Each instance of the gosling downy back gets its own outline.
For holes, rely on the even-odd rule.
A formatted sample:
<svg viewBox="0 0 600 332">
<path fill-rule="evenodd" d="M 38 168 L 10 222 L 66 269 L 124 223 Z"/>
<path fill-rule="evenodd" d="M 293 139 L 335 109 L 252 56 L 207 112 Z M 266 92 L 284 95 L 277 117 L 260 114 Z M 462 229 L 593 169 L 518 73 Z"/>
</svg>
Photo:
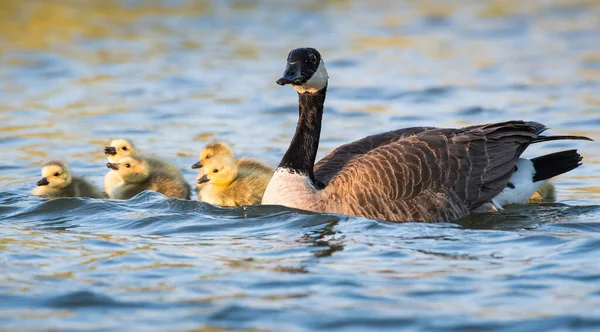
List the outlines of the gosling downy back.
<svg viewBox="0 0 600 332">
<path fill-rule="evenodd" d="M 41 171 L 42 178 L 35 184 L 37 185 L 32 191 L 33 195 L 51 198 L 62 197 L 77 197 L 100 198 L 105 198 L 105 196 L 101 191 L 81 177 L 72 176 L 69 167 L 64 163 L 56 161 L 51 161 L 44 165 Z"/>
<path fill-rule="evenodd" d="M 119 163 L 107 163 L 107 167 L 113 172 L 115 172 L 122 182 L 120 183 L 111 190 L 110 198 L 117 199 L 127 199 L 131 198 L 145 190 L 155 191 L 169 197 L 184 199 L 190 199 L 191 187 L 181 178 L 169 172 L 165 172 L 161 170 L 156 170 L 151 168 L 145 159 L 131 156 L 123 158 Z"/>
<path fill-rule="evenodd" d="M 201 200 L 215 205 L 224 206 L 232 206 L 253 205 L 260 204 L 263 195 L 272 173 L 264 172 L 263 168 L 249 168 L 244 172 L 239 172 L 239 167 L 235 160 L 232 156 L 221 155 L 208 159 L 203 168 L 203 175 L 198 177 L 197 183 L 204 185 L 200 188 L 199 197 Z"/>
</svg>

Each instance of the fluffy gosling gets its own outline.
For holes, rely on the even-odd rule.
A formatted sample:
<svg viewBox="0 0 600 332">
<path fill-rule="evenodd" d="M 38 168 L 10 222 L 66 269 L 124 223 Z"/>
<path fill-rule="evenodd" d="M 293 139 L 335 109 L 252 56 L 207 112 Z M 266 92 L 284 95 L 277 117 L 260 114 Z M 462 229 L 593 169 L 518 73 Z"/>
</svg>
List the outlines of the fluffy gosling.
<svg viewBox="0 0 600 332">
<path fill-rule="evenodd" d="M 51 161 L 44 165 L 41 171 L 42 178 L 37 182 L 37 186 L 32 191 L 33 195 L 50 198 L 65 197 L 77 197 L 100 198 L 105 198 L 105 196 L 101 191 L 81 177 L 72 176 L 67 165 L 57 161 Z"/>
<path fill-rule="evenodd" d="M 128 199 L 133 197 L 144 190 L 149 190 L 157 192 L 169 197 L 184 199 L 190 199 L 191 188 L 182 178 L 169 172 L 153 169 L 145 159 L 137 157 L 130 156 L 121 159 L 119 163 L 106 163 L 107 167 L 111 169 L 122 182 L 113 187 L 110 193 L 110 198 L 117 199 Z"/>
<path fill-rule="evenodd" d="M 528 203 L 541 203 L 556 202 L 556 191 L 554 186 L 551 182 L 546 182 L 532 195 L 528 201 Z"/>
<path fill-rule="evenodd" d="M 202 186 L 199 193 L 199 198 L 203 201 L 214 205 L 225 206 L 230 206 L 253 205 L 260 204 L 262 197 L 274 172 L 267 172 L 257 169 L 240 172 L 240 167 L 232 156 L 224 155 L 218 155 L 207 160 L 203 167 L 202 176 L 200 172 L 196 183 Z"/>
<path fill-rule="evenodd" d="M 177 167 L 157 158 L 139 156 L 135 147 L 131 142 L 125 139 L 116 139 L 110 142 L 110 146 L 104 147 L 104 152 L 107 157 L 109 163 L 119 163 L 120 160 L 126 157 L 133 156 L 143 158 L 148 164 L 152 172 L 153 171 L 157 171 L 165 173 L 169 173 L 180 178 L 183 182 L 183 176 Z M 113 188 L 121 182 L 121 180 L 115 172 L 110 171 L 105 175 L 104 186 L 104 190 L 109 196 Z M 188 183 L 189 191 L 191 188 Z"/>
<path fill-rule="evenodd" d="M 200 153 L 199 161 L 192 165 L 191 168 L 194 169 L 202 168 L 207 161 L 217 156 L 227 156 L 233 158 L 234 156 L 233 152 L 230 146 L 224 142 L 220 141 L 207 144 Z M 241 174 L 246 172 L 253 173 L 257 172 L 274 173 L 274 169 L 268 165 L 250 158 L 244 157 L 235 160 Z"/>
</svg>

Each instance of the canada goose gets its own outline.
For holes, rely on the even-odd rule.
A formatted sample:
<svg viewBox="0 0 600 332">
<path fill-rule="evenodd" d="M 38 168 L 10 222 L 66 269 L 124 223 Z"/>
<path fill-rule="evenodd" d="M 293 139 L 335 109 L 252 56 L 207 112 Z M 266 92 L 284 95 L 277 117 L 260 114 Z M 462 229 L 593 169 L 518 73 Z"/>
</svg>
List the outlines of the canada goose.
<svg viewBox="0 0 600 332">
<path fill-rule="evenodd" d="M 194 169 L 202 168 L 204 164 L 210 159 L 216 156 L 234 156 L 232 149 L 227 143 L 220 141 L 210 143 L 204 147 L 200 154 L 199 161 L 192 165 L 191 168 Z M 239 172 L 243 173 L 247 171 L 251 173 L 257 172 L 270 172 L 272 175 L 274 171 L 273 167 L 247 157 L 243 157 L 236 160 L 237 165 L 239 169 Z"/>
<path fill-rule="evenodd" d="M 299 118 L 295 134 L 264 194 L 262 204 L 272 204 L 319 212 L 337 213 L 391 221 L 453 221 L 468 215 L 484 204 L 490 202 L 512 182 L 516 188 L 522 187 L 517 178 L 511 178 L 519 157 L 530 144 L 561 139 L 592 139 L 578 136 L 542 136 L 546 126 L 535 122 L 512 121 L 453 129 L 426 127 L 402 129 L 374 135 L 340 146 L 315 164 L 328 79 L 324 63 L 318 51 L 312 48 L 300 48 L 291 51 L 287 59 L 287 65 L 282 78 L 276 81 L 280 85 L 291 84 L 299 95 Z M 556 175 L 579 166 L 578 162 L 560 170 L 550 170 Z M 540 165 L 538 172 L 545 173 L 545 165 Z M 530 172 L 528 182 L 534 176 Z M 527 198 L 535 192 L 529 191 Z"/>
<path fill-rule="evenodd" d="M 67 165 L 61 162 L 56 161 L 52 161 L 45 164 L 41 171 L 42 178 L 37 182 L 37 186 L 33 189 L 32 194 L 37 196 L 48 197 L 78 197 L 101 198 L 105 198 L 101 191 L 81 177 L 72 176 Z"/>
<path fill-rule="evenodd" d="M 273 173 L 269 171 L 265 172 L 264 170 L 256 169 L 252 171 L 248 170 L 244 173 L 239 173 L 239 167 L 232 155 L 218 155 L 211 158 L 206 161 L 202 170 L 197 179 L 197 183 L 201 185 L 199 195 L 200 200 L 216 205 L 223 206 L 230 206 L 253 205 L 260 204 L 263 194 L 270 179 Z"/>
<path fill-rule="evenodd" d="M 109 163 L 118 163 L 123 157 L 134 156 L 138 158 L 143 158 L 148 164 L 152 172 L 153 171 L 158 171 L 164 173 L 169 173 L 180 178 L 184 182 L 184 178 L 180 171 L 177 167 L 157 158 L 142 156 L 137 153 L 137 150 L 131 142 L 125 139 L 116 139 L 111 141 L 110 145 L 104 147 L 104 152 L 107 157 Z M 115 172 L 110 171 L 105 175 L 104 186 L 104 191 L 109 195 L 113 187 L 122 182 Z M 192 190 L 188 183 L 189 190 Z"/>
<path fill-rule="evenodd" d="M 152 169 L 146 159 L 130 156 L 121 159 L 119 163 L 106 163 L 107 167 L 111 169 L 119 178 L 122 181 L 112 189 L 109 196 L 114 199 L 128 199 L 145 190 L 155 191 L 169 197 L 184 199 L 190 199 L 190 186 L 181 178 L 169 172 Z"/>
</svg>

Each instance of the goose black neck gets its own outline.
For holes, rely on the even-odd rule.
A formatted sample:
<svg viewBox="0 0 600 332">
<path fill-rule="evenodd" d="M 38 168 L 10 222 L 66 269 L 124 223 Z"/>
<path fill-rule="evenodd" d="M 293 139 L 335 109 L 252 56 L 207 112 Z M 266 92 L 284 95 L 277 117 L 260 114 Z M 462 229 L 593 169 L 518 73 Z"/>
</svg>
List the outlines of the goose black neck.
<svg viewBox="0 0 600 332">
<path fill-rule="evenodd" d="M 307 175 L 314 184 L 315 182 L 313 171 L 315 161 L 320 137 L 322 116 L 327 87 L 324 88 L 314 93 L 304 92 L 306 93 L 298 93 L 299 97 L 299 118 L 295 134 L 287 151 L 279 164 L 279 168 L 285 168 L 292 172 L 299 174 Z"/>
</svg>

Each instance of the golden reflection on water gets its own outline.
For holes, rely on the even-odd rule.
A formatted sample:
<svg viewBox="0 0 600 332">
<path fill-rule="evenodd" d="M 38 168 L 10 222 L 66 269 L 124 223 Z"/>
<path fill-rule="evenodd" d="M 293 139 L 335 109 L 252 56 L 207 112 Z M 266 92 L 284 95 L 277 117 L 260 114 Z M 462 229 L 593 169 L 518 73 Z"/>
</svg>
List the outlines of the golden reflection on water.
<svg viewBox="0 0 600 332">
<path fill-rule="evenodd" d="M 114 34 L 115 26 L 131 24 L 143 17 L 155 15 L 200 16 L 208 14 L 211 8 L 210 2 L 202 0 L 183 2 L 176 6 L 163 5 L 163 1 L 148 0 L 139 2 L 135 5 L 124 8 L 122 1 L 117 0 L 95 1 L 86 1 L 68 0 L 64 1 L 24 0 L 5 0 L 0 3 L 0 34 L 10 46 L 25 49 L 38 50 L 50 48 L 61 42 L 70 42 L 77 38 L 87 38 L 91 39 L 109 37 L 113 39 L 138 39 L 138 32 L 126 30 L 118 34 Z"/>
</svg>

